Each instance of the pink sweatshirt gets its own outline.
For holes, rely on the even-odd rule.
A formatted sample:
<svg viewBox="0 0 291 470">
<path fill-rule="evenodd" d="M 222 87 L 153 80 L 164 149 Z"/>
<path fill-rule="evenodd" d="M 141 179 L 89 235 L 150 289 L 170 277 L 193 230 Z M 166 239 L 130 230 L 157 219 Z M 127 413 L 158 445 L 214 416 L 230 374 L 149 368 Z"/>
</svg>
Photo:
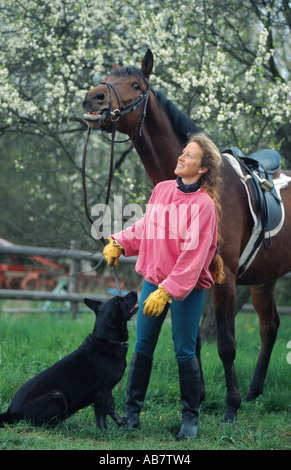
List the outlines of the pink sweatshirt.
<svg viewBox="0 0 291 470">
<path fill-rule="evenodd" d="M 176 188 L 177 184 L 175 180 L 170 180 L 158 184 L 154 189 L 148 204 L 145 215 L 130 227 L 118 233 L 112 234 L 113 238 L 124 246 L 124 256 L 133 256 L 138 254 L 138 259 L 136 265 L 136 271 L 148 281 L 161 286 L 177 300 L 182 300 L 194 289 L 208 289 L 214 282 L 208 269 L 216 249 L 217 237 L 217 214 L 215 204 L 211 197 L 201 189 L 191 193 L 185 193 Z"/>
</svg>

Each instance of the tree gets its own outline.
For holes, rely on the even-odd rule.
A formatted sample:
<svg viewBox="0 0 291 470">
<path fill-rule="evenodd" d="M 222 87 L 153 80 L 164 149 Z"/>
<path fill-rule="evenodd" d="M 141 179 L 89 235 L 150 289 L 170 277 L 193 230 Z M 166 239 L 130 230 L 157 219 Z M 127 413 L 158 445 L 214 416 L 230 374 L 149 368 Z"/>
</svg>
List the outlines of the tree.
<svg viewBox="0 0 291 470">
<path fill-rule="evenodd" d="M 164 88 L 168 97 L 193 118 L 221 146 L 238 145 L 245 153 L 267 146 L 283 150 L 286 160 L 290 150 L 290 64 L 287 56 L 290 27 L 290 8 L 285 0 L 248 0 L 239 4 L 233 0 L 219 2 L 200 0 L 171 0 L 164 2 L 162 10 L 158 1 L 121 0 L 102 2 L 98 0 L 24 0 L 20 4 L 10 0 L 2 0 L 0 15 L 1 48 L 0 53 L 0 135 L 5 136 L 5 153 L 1 158 L 15 159 L 18 172 L 25 168 L 27 179 L 35 189 L 29 193 L 35 214 L 26 204 L 26 218 L 35 217 L 34 240 L 39 243 L 52 242 L 66 244 L 76 235 L 86 246 L 90 241 L 88 225 L 83 213 L 80 171 L 82 148 L 86 127 L 83 121 L 81 104 L 86 92 L 109 72 L 114 62 L 138 65 L 146 48 L 151 47 L 155 58 L 155 67 L 151 85 L 155 88 Z M 108 166 L 109 144 L 97 135 L 92 135 L 88 150 L 88 167 L 89 205 L 103 201 L 105 180 Z M 142 182 L 142 187 L 147 186 L 145 175 L 134 151 L 127 155 L 128 178 Z M 16 140 L 19 144 L 18 158 L 9 153 L 9 148 Z M 128 144 L 123 144 L 117 150 L 117 159 L 129 149 Z M 125 188 L 118 179 L 113 189 L 121 193 Z M 27 231 L 25 221 L 14 239 Z M 40 215 L 47 224 L 39 224 Z M 54 226 L 57 219 L 58 234 Z M 41 182 L 36 183 L 35 173 Z M 9 224 L 6 235 L 9 239 Z M 53 204 L 48 204 L 50 196 Z M 34 172 L 29 174 L 28 167 Z"/>
</svg>

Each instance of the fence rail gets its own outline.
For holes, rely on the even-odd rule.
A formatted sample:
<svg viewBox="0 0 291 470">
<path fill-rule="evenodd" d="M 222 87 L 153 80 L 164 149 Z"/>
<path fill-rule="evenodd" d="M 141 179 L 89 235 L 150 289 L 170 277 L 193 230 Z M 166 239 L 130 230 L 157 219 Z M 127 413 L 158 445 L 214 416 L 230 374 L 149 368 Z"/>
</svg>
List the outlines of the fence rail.
<svg viewBox="0 0 291 470">
<path fill-rule="evenodd" d="M 0 289 L 0 298 L 4 298 L 18 300 L 24 300 L 47 301 L 45 300 L 54 301 L 63 301 L 78 302 L 83 301 L 84 297 L 88 296 L 97 300 L 103 300 L 108 299 L 108 296 L 104 296 L 91 294 L 74 293 L 70 292 L 66 293 L 58 293 L 46 291 L 36 291 L 12 290 Z"/>
<path fill-rule="evenodd" d="M 12 245 L 10 246 L 0 246 L 0 253 L 7 254 L 12 254 L 22 256 L 42 256 L 54 258 L 65 258 L 79 260 L 83 259 L 84 260 L 99 261 L 104 259 L 103 254 L 101 253 L 92 253 L 87 251 L 72 249 L 60 249 L 54 248 L 36 247 L 17 245 Z M 136 257 L 127 258 L 123 257 L 123 258 L 119 260 L 123 263 L 132 263 L 136 261 Z"/>
<path fill-rule="evenodd" d="M 70 266 L 68 278 L 68 292 L 62 292 L 10 289 L 0 289 L 0 299 L 28 300 L 45 301 L 70 302 L 73 316 L 75 317 L 78 309 L 78 303 L 83 302 L 84 297 L 88 296 L 97 300 L 105 300 L 109 296 L 103 295 L 98 295 L 79 292 L 78 285 L 78 276 L 80 273 L 80 265 L 81 259 L 95 263 L 105 260 L 102 253 L 92 253 L 88 251 L 79 250 L 75 248 L 76 244 L 72 241 L 71 243 L 72 249 L 64 249 L 41 247 L 19 245 L 15 245 L 5 241 L 0 244 L 0 254 L 31 257 L 35 256 L 58 259 L 70 259 Z M 132 264 L 136 262 L 137 257 L 126 258 L 119 259 L 122 264 Z M 65 276 L 62 272 L 61 276 Z"/>
<path fill-rule="evenodd" d="M 86 251 L 74 249 L 62 249 L 8 244 L 0 247 L 0 254 L 6 254 L 22 256 L 42 256 L 52 258 L 71 259 L 70 276 L 70 281 L 68 292 L 60 293 L 45 291 L 22 290 L 4 289 L 0 289 L 0 299 L 28 300 L 45 301 L 71 302 L 73 313 L 76 312 L 77 306 L 79 302 L 83 302 L 84 297 L 89 296 L 97 300 L 105 300 L 108 296 L 81 293 L 77 292 L 77 285 L 74 280 L 78 274 L 80 264 L 75 263 L 84 260 L 89 260 L 94 262 L 98 262 L 104 259 L 102 253 L 93 253 Z M 128 258 L 122 256 L 119 261 L 125 264 L 132 264 L 136 262 L 137 256 Z M 280 306 L 276 308 L 280 314 L 291 314 L 291 307 L 285 306 Z M 255 311 L 252 304 L 245 304 L 240 310 L 251 313 Z M 291 279 L 291 272 L 282 277 Z"/>
</svg>

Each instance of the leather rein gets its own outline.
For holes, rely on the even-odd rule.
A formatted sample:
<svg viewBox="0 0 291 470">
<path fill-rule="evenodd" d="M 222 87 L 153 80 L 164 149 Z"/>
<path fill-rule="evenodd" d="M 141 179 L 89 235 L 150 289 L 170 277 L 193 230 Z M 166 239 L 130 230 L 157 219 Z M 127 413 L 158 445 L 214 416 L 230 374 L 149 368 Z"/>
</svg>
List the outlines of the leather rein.
<svg viewBox="0 0 291 470">
<path fill-rule="evenodd" d="M 132 138 L 122 141 L 115 141 L 117 121 L 123 116 L 135 110 L 144 102 L 144 107 L 141 119 L 137 129 L 138 135 L 141 136 L 142 127 L 146 114 L 149 94 L 150 88 L 147 80 L 144 76 L 143 78 L 146 83 L 147 87 L 145 92 L 132 102 L 126 105 L 122 106 L 117 90 L 110 82 L 100 82 L 108 86 L 110 98 L 109 107 L 106 113 L 106 120 L 111 118 L 112 124 L 111 135 L 112 133 L 111 144 L 111 152 L 109 172 L 107 191 L 102 218 L 101 220 L 103 220 L 109 202 L 111 189 L 111 185 L 113 177 L 114 163 L 114 143 L 126 142 Z M 87 132 L 84 145 L 82 160 L 82 181 L 85 213 L 92 225 L 94 223 L 89 213 L 87 199 L 86 178 L 86 174 L 85 170 L 86 166 L 86 159 L 87 147 L 91 128 L 88 126 Z M 115 266 L 113 266 L 113 272 L 118 294 L 122 297 L 122 293 L 117 275 Z M 112 111 L 112 106 L 113 102 L 112 97 L 112 91 L 115 93 L 119 107 Z M 103 245 L 103 246 L 107 246 L 104 237 L 101 237 L 100 239 Z M 99 118 L 100 120 L 103 116 L 103 113 Z"/>
</svg>

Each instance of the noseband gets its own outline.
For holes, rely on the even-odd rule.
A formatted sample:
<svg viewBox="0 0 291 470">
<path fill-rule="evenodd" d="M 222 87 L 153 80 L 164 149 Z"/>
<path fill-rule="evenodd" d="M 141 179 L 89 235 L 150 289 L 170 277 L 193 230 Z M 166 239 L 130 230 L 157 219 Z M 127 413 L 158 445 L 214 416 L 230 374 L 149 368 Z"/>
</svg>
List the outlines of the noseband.
<svg viewBox="0 0 291 470">
<path fill-rule="evenodd" d="M 141 136 L 141 132 L 143 123 L 146 116 L 147 107 L 150 88 L 148 80 L 144 77 L 142 77 L 146 83 L 147 87 L 146 91 L 135 100 L 127 105 L 122 106 L 120 98 L 116 89 L 110 82 L 101 82 L 101 84 L 105 84 L 109 90 L 110 100 L 109 107 L 106 118 L 107 119 L 111 118 L 112 122 L 117 122 L 121 117 L 135 110 L 144 102 L 144 107 L 143 112 L 138 128 L 138 135 Z M 112 91 L 114 92 L 118 102 L 119 107 L 112 111 L 112 106 L 113 102 L 112 97 Z"/>
</svg>

